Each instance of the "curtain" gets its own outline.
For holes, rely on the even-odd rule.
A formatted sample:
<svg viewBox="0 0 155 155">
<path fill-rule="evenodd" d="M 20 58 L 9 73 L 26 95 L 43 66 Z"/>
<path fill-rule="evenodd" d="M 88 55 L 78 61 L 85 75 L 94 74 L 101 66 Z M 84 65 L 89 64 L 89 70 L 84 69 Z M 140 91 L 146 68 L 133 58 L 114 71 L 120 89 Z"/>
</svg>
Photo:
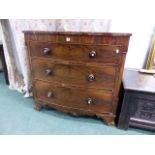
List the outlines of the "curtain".
<svg viewBox="0 0 155 155">
<path fill-rule="evenodd" d="M 33 30 L 40 31 L 38 30 L 47 31 L 74 31 L 81 32 L 79 31 L 85 32 L 83 31 L 92 32 L 105 32 L 109 31 L 110 27 L 111 20 L 107 19 L 54 19 L 44 19 L 36 20 L 28 19 L 24 19 L 18 20 L 10 19 L 8 20 L 0 20 L 0 28 L 4 50 L 7 66 L 10 85 L 10 89 L 16 90 L 22 93 L 24 93 L 24 96 L 27 97 L 32 95 L 31 89 L 30 72 L 28 60 L 28 54 L 25 45 L 24 39 L 24 35 L 22 31 L 27 30 Z"/>
</svg>

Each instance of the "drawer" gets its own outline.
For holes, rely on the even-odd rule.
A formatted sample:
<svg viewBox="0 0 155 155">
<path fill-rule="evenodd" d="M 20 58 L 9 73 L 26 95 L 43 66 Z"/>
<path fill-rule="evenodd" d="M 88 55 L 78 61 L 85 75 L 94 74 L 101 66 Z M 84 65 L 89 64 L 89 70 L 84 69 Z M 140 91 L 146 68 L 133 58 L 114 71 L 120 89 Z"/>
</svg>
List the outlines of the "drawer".
<svg viewBox="0 0 155 155">
<path fill-rule="evenodd" d="M 42 100 L 49 103 L 50 104 L 55 104 L 75 108 L 93 111 L 102 112 L 110 112 L 111 110 L 112 93 L 101 90 L 89 89 L 84 88 L 68 87 L 63 87 L 56 85 L 49 84 L 44 82 L 36 81 L 34 85 L 37 98 L 38 99 Z"/>
<path fill-rule="evenodd" d="M 80 43 L 80 36 L 76 35 L 58 35 L 57 38 L 57 42 L 62 43 Z"/>
<path fill-rule="evenodd" d="M 61 43 L 67 43 L 72 44 L 70 43 L 81 44 L 92 44 L 104 42 L 102 40 L 106 41 L 104 40 L 106 39 L 102 39 L 105 37 L 101 36 L 85 35 L 73 35 L 67 34 L 65 35 L 58 35 L 57 38 L 56 42 Z"/>
<path fill-rule="evenodd" d="M 82 45 L 68 44 L 70 45 L 64 44 L 60 44 L 36 42 L 31 42 L 30 45 L 31 56 L 34 57 L 50 58 L 55 59 L 72 60 L 72 61 L 76 60 L 77 61 L 94 62 L 107 63 L 114 64 L 118 64 L 120 59 L 121 51 L 121 47 L 116 45 L 111 46 L 109 45 Z"/>
<path fill-rule="evenodd" d="M 50 61 L 33 59 L 32 64 L 33 71 L 33 75 L 34 79 L 39 79 L 51 82 L 58 83 L 62 83 L 89 88 L 97 88 L 111 90 L 114 88 L 114 84 L 116 73 L 116 67 L 110 66 L 97 65 L 93 65 L 89 63 L 85 64 L 78 64 L 74 65 L 70 63 L 66 64 L 63 64 L 58 62 L 54 62 Z"/>
</svg>

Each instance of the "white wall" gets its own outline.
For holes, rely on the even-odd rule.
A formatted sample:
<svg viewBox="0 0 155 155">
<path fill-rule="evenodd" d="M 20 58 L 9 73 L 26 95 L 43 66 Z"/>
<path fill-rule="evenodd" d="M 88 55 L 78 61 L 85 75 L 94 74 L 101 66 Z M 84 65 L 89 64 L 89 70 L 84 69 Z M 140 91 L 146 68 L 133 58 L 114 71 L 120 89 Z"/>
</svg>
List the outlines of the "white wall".
<svg viewBox="0 0 155 155">
<path fill-rule="evenodd" d="M 147 55 L 149 51 L 151 39 L 153 34 L 154 31 L 155 33 L 155 20 L 134 19 L 133 20 L 131 16 L 130 20 L 128 17 L 126 20 L 120 19 L 113 19 L 111 25 L 110 32 L 128 32 L 132 33 L 132 38 L 131 36 L 128 52 L 126 59 L 125 67 L 128 68 L 143 68 L 146 62 Z"/>
</svg>

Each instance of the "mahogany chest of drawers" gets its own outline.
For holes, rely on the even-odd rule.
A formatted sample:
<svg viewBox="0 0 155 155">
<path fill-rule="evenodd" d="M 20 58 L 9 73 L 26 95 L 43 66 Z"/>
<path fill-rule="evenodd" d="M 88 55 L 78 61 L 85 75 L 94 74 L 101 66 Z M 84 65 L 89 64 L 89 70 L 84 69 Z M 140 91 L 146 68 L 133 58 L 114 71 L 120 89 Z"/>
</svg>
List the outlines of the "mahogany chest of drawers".
<svg viewBox="0 0 155 155">
<path fill-rule="evenodd" d="M 24 31 L 26 45 L 28 50 L 32 81 L 34 98 L 37 111 L 46 106 L 57 109 L 57 110 L 74 115 L 83 115 L 96 116 L 101 119 L 107 124 L 115 124 L 118 96 L 121 82 L 125 59 L 128 48 L 129 39 L 132 34 L 126 33 L 98 33 L 64 32 Z"/>
</svg>

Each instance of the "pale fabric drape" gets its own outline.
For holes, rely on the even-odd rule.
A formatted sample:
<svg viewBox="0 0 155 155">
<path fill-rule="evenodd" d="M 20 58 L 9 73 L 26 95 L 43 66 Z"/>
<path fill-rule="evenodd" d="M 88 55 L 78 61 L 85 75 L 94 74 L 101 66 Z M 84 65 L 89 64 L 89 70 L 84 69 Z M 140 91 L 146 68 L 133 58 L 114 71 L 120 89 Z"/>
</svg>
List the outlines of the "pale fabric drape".
<svg viewBox="0 0 155 155">
<path fill-rule="evenodd" d="M 5 56 L 8 69 L 8 72 L 10 84 L 10 88 L 24 93 L 26 98 L 27 97 L 31 95 L 31 88 L 30 73 L 28 61 L 28 56 L 24 41 L 24 36 L 22 31 L 27 30 L 34 30 L 39 31 L 37 30 L 48 31 L 74 31 L 81 32 L 79 31 L 98 32 L 105 32 L 109 31 L 111 20 L 105 19 L 100 20 L 94 19 L 83 20 L 79 19 L 70 19 L 72 20 L 66 19 L 54 19 L 34 20 L 26 19 L 16 20 L 13 19 L 9 20 L 0 20 L 1 22 L 1 27 L 2 41 L 3 43 Z"/>
<path fill-rule="evenodd" d="M 24 87 L 23 78 L 22 80 L 22 75 L 18 72 L 17 67 L 17 65 L 14 57 L 13 50 L 14 52 L 13 48 L 12 41 L 10 37 L 8 26 L 8 21 L 6 20 L 1 20 L 1 32 L 2 40 L 4 51 L 6 61 L 8 70 L 8 74 L 9 78 L 10 86 L 11 89 L 15 89 L 21 92 L 22 92 L 22 88 Z"/>
</svg>

